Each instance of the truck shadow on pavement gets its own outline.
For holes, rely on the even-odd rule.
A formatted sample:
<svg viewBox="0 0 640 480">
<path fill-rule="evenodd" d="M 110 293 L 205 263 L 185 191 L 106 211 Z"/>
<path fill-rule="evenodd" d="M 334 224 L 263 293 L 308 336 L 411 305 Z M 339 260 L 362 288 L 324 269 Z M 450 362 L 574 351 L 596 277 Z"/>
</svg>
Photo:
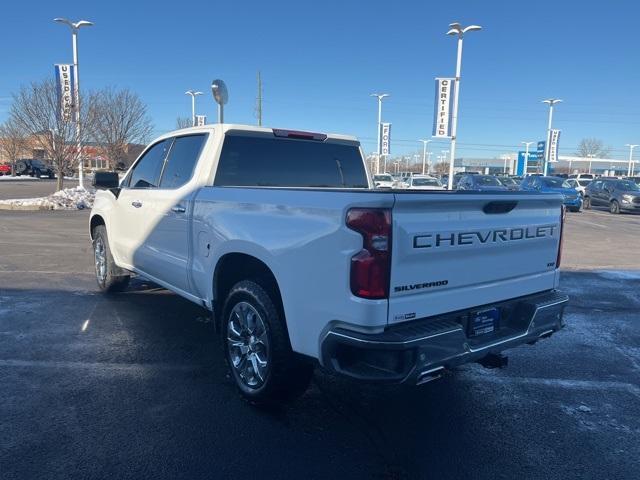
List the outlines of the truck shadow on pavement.
<svg viewBox="0 0 640 480">
<path fill-rule="evenodd" d="M 149 282 L 134 279 L 126 292 L 106 297 L 94 290 L 0 290 L 0 400 L 4 411 L 0 429 L 0 462 L 10 478 L 34 478 L 46 470 L 50 477 L 116 478 L 211 478 L 211 472 L 218 472 L 220 478 L 328 478 L 566 478 L 618 476 L 625 479 L 633 470 L 632 461 L 621 462 L 615 451 L 605 453 L 611 435 L 628 458 L 639 453 L 640 424 L 613 412 L 607 422 L 617 421 L 619 428 L 601 428 L 593 415 L 584 421 L 575 406 L 607 396 L 600 404 L 628 403 L 627 393 L 544 388 L 544 383 L 511 382 L 510 378 L 570 376 L 593 381 L 592 376 L 561 370 L 566 363 L 585 361 L 583 348 L 603 349 L 607 344 L 585 337 L 584 329 L 571 326 L 590 305 L 615 307 L 595 294 L 593 302 L 582 296 L 576 311 L 570 311 L 568 329 L 535 347 L 516 349 L 514 371 L 487 371 L 476 365 L 463 366 L 443 379 L 417 388 L 355 383 L 316 369 L 313 385 L 302 398 L 277 410 L 255 409 L 240 399 L 224 365 L 220 338 L 215 333 L 207 311 Z M 571 273 L 567 281 L 570 290 L 587 293 L 616 282 L 616 278 L 593 279 L 593 274 Z M 632 278 L 619 293 L 622 298 L 640 282 Z M 623 314 L 615 328 L 629 320 Z M 631 416 L 639 413 L 637 405 L 627 413 Z M 28 451 L 33 462 L 21 462 Z"/>
</svg>

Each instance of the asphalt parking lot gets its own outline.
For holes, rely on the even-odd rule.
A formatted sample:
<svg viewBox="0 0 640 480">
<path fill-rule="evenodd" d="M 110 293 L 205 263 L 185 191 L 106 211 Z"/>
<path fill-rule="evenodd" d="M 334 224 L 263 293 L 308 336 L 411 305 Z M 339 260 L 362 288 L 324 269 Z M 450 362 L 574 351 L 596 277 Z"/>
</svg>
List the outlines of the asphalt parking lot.
<svg viewBox="0 0 640 480">
<path fill-rule="evenodd" d="M 0 180 L 0 200 L 11 199 L 17 199 L 39 197 L 47 196 L 56 192 L 56 180 L 43 178 L 35 180 L 29 177 L 21 180 L 22 176 L 15 179 L 8 180 L 5 177 Z M 78 180 L 68 180 L 64 179 L 64 188 L 70 188 L 78 186 Z"/>
<path fill-rule="evenodd" d="M 125 293 L 107 297 L 97 292 L 87 231 L 88 212 L 28 212 L 0 211 L 0 475 L 1 479 L 56 478 L 366 478 L 573 479 L 596 478 L 636 479 L 640 477 L 640 253 L 640 215 L 611 215 L 601 210 L 568 215 L 561 287 L 571 295 L 566 329 L 550 339 L 509 351 L 510 366 L 502 370 L 487 370 L 477 365 L 463 366 L 444 379 L 418 388 L 392 388 L 355 384 L 317 372 L 312 388 L 294 404 L 275 411 L 258 410 L 241 402 L 224 370 L 219 344 L 205 311 L 173 294 L 136 278 Z"/>
</svg>

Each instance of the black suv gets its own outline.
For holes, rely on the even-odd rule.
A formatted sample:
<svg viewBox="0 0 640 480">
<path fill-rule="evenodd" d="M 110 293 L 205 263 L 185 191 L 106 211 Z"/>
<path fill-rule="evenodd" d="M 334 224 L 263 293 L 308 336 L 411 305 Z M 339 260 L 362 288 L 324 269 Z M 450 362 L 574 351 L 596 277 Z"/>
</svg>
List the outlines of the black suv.
<svg viewBox="0 0 640 480">
<path fill-rule="evenodd" d="M 40 160 L 34 159 L 21 159 L 16 162 L 16 176 L 26 175 L 38 178 L 42 176 L 46 176 L 51 179 L 55 178 L 53 169 L 48 166 Z"/>
<path fill-rule="evenodd" d="M 628 179 L 616 179 L 598 178 L 590 183 L 585 189 L 584 208 L 588 210 L 592 206 L 608 206 L 610 213 L 616 214 L 622 211 L 635 211 L 640 212 L 640 186 L 633 181 Z"/>
</svg>

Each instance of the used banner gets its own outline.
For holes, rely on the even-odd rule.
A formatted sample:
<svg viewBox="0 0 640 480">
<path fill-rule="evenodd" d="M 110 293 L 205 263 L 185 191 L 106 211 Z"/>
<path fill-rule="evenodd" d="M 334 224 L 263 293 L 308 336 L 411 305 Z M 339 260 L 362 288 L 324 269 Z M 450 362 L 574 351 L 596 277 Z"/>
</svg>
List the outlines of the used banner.
<svg viewBox="0 0 640 480">
<path fill-rule="evenodd" d="M 391 123 L 381 123 L 381 155 L 390 155 L 390 133 Z"/>
<path fill-rule="evenodd" d="M 549 156 L 549 162 L 558 162 L 558 146 L 560 134 L 560 130 L 552 129 L 550 132 Z"/>
<path fill-rule="evenodd" d="M 54 64 L 56 80 L 56 88 L 58 99 L 58 114 L 61 119 L 65 121 L 73 121 L 74 103 L 75 78 L 74 65 L 64 64 Z"/>
<path fill-rule="evenodd" d="M 452 138 L 452 107 L 455 85 L 455 78 L 435 78 L 436 85 L 434 107 L 434 114 L 433 137 L 444 138 Z"/>
</svg>

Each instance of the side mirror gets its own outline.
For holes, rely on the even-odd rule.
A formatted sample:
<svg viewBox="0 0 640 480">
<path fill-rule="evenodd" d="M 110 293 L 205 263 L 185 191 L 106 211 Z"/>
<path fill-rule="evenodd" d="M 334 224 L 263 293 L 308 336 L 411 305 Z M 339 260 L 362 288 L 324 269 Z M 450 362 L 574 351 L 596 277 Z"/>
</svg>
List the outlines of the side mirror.
<svg viewBox="0 0 640 480">
<path fill-rule="evenodd" d="M 119 175 L 115 172 L 96 172 L 93 179 L 92 186 L 98 189 L 110 189 L 119 187 Z"/>
</svg>

